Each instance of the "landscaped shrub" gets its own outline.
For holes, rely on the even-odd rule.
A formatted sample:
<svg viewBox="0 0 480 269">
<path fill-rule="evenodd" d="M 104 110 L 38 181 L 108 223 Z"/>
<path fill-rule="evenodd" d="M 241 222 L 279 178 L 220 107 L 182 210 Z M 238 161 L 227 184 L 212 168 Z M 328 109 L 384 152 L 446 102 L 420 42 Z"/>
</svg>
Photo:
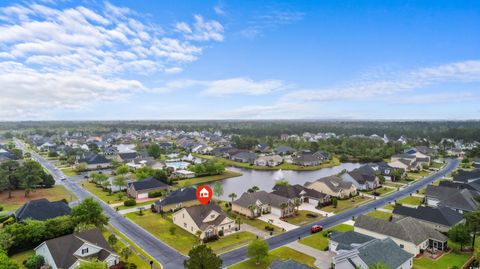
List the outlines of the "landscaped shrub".
<svg viewBox="0 0 480 269">
<path fill-rule="evenodd" d="M 124 206 L 135 206 L 137 204 L 136 201 L 137 200 L 131 199 L 124 201 Z"/>
<path fill-rule="evenodd" d="M 310 218 L 315 218 L 319 215 L 312 213 L 307 213 L 306 216 Z"/>
<path fill-rule="evenodd" d="M 148 198 L 157 198 L 162 196 L 162 192 L 160 191 L 156 191 L 158 192 L 152 192 L 148 193 Z"/>
<path fill-rule="evenodd" d="M 380 196 L 380 193 L 376 191 L 374 191 L 371 193 L 375 196 Z"/>
<path fill-rule="evenodd" d="M 324 249 L 324 251 L 328 251 L 329 250 L 329 246 L 326 246 Z"/>
<path fill-rule="evenodd" d="M 266 225 L 265 228 L 265 230 L 270 231 L 274 231 L 274 227 L 270 226 L 271 225 Z"/>
<path fill-rule="evenodd" d="M 224 236 L 224 231 L 222 230 L 219 231 L 219 236 Z"/>
<path fill-rule="evenodd" d="M 3 211 L 4 208 L 2 207 L 4 206 L 0 206 L 0 212 Z"/>
<path fill-rule="evenodd" d="M 24 266 L 28 269 L 38 269 L 42 267 L 40 266 L 43 266 L 45 262 L 43 256 L 37 255 L 31 255 L 27 260 L 23 261 Z"/>
<path fill-rule="evenodd" d="M 206 243 L 216 241 L 220 238 L 219 237 L 215 235 L 215 236 L 208 237 L 203 239 L 203 241 L 202 239 L 203 243 Z"/>
</svg>

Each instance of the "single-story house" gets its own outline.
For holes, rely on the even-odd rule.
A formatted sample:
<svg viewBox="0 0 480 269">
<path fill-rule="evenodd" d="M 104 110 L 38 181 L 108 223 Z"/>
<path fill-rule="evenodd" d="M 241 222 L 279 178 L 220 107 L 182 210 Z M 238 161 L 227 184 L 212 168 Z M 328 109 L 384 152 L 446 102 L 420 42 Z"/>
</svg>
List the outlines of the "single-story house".
<svg viewBox="0 0 480 269">
<path fill-rule="evenodd" d="M 264 191 L 259 191 L 252 193 L 246 192 L 242 194 L 240 198 L 236 200 L 232 203 L 232 211 L 236 212 L 242 215 L 253 218 L 261 215 L 270 213 L 279 217 L 287 217 L 293 215 L 295 212 L 295 208 L 294 204 L 292 200 L 276 194 L 272 193 L 268 193 Z"/>
<path fill-rule="evenodd" d="M 364 165 L 360 167 L 348 172 L 342 174 L 341 177 L 343 181 L 349 182 L 353 183 L 358 190 L 369 190 L 374 189 L 380 186 L 378 177 L 375 170 L 369 165 Z"/>
<path fill-rule="evenodd" d="M 460 183 L 447 180 L 440 181 L 439 186 L 446 187 L 461 189 L 468 189 L 474 191 L 476 191 L 480 193 L 480 179 L 474 181 L 470 181 L 469 183 Z"/>
<path fill-rule="evenodd" d="M 197 205 L 189 207 L 186 207 L 174 213 L 173 214 L 173 223 L 185 230 L 195 235 L 197 234 L 197 230 L 201 232 L 200 237 L 202 239 L 208 238 L 224 234 L 230 233 L 235 231 L 235 225 L 234 220 L 230 219 L 220 207 L 217 203 L 210 203 L 206 205 Z"/>
<path fill-rule="evenodd" d="M 196 189 L 193 187 L 189 187 L 185 188 L 181 188 L 169 193 L 166 198 L 155 202 L 154 207 L 157 212 L 161 212 L 174 211 L 181 208 L 186 207 L 192 206 L 200 204 L 196 196 Z"/>
<path fill-rule="evenodd" d="M 267 153 L 271 152 L 271 149 L 269 145 L 264 143 L 262 143 L 255 146 L 255 151 L 262 153 Z"/>
<path fill-rule="evenodd" d="M 27 220 L 27 219 L 44 221 L 50 219 L 71 214 L 71 210 L 67 202 L 68 201 L 63 200 L 51 202 L 44 198 L 42 199 L 32 200 L 27 202 L 21 207 L 15 211 L 14 216 L 16 221 L 19 222 Z"/>
<path fill-rule="evenodd" d="M 78 164 L 82 163 L 86 163 L 87 165 L 87 169 L 107 168 L 111 165 L 111 161 L 106 158 L 105 156 L 93 153 L 86 153 L 79 156 L 76 163 Z"/>
<path fill-rule="evenodd" d="M 438 207 L 420 206 L 417 208 L 408 207 L 400 205 L 396 205 L 393 211 L 393 218 L 395 221 L 405 217 L 411 217 L 432 228 L 444 233 L 448 232 L 451 228 L 459 223 L 464 222 L 464 218 L 463 215 L 452 209 L 445 207 Z"/>
<path fill-rule="evenodd" d="M 334 268 L 339 269 L 368 269 L 380 263 L 384 264 L 387 268 L 396 269 L 409 269 L 413 267 L 413 255 L 404 250 L 400 247 L 390 238 L 385 238 L 383 239 L 373 239 L 355 248 L 346 251 L 342 251 L 333 258 Z"/>
<path fill-rule="evenodd" d="M 298 154 L 292 159 L 292 163 L 297 165 L 306 166 L 313 166 L 320 165 L 323 161 L 325 159 L 323 159 L 319 156 L 312 153 L 307 152 L 303 152 Z"/>
<path fill-rule="evenodd" d="M 375 238 L 370 236 L 355 232 L 355 231 L 340 232 L 335 230 L 331 232 L 329 243 L 329 251 L 330 251 L 336 254 L 340 253 L 342 251 L 346 251 L 354 249 L 360 246 L 365 243 L 375 239 Z"/>
<path fill-rule="evenodd" d="M 195 173 L 191 171 L 187 170 L 186 170 L 180 169 L 182 170 L 176 170 L 171 173 L 170 177 L 176 179 L 180 179 L 191 178 L 195 177 Z"/>
<path fill-rule="evenodd" d="M 283 157 L 282 157 L 279 155 L 270 155 L 266 156 L 260 156 L 255 160 L 254 164 L 258 166 L 268 166 L 272 167 L 277 166 L 283 163 Z"/>
<path fill-rule="evenodd" d="M 281 260 L 276 259 L 270 264 L 268 268 L 271 269 L 312 269 L 312 268 L 304 264 L 303 264 L 291 259 L 281 261 Z"/>
<path fill-rule="evenodd" d="M 294 149 L 288 146 L 282 145 L 279 146 L 274 149 L 274 151 L 275 153 L 281 155 L 288 155 L 294 153 L 295 151 Z"/>
<path fill-rule="evenodd" d="M 335 175 L 321 178 L 313 182 L 306 182 L 304 186 L 307 188 L 312 189 L 317 191 L 331 196 L 332 197 L 336 197 L 341 199 L 350 197 L 357 194 L 357 189 L 355 185 L 351 182 L 346 182 L 341 178 Z"/>
<path fill-rule="evenodd" d="M 230 157 L 231 160 L 244 163 L 249 163 L 253 164 L 257 158 L 257 154 L 256 154 L 252 152 L 238 152 Z"/>
<path fill-rule="evenodd" d="M 170 187 L 169 185 L 158 180 L 152 177 L 139 181 L 137 181 L 129 183 L 127 189 L 127 194 L 131 197 L 135 199 L 144 199 L 148 198 L 148 194 L 152 192 L 156 192 L 166 190 Z"/>
<path fill-rule="evenodd" d="M 330 195 L 322 193 L 315 190 L 307 188 L 298 184 L 294 185 L 278 185 L 278 184 L 273 187 L 273 192 L 271 193 L 290 199 L 300 199 L 304 203 L 308 203 L 316 206 L 320 204 L 325 205 L 330 203 Z"/>
<path fill-rule="evenodd" d="M 108 267 L 115 265 L 119 262 L 120 258 L 109 246 L 99 229 L 93 229 L 78 233 L 71 234 L 48 240 L 42 243 L 34 249 L 36 254 L 44 257 L 45 263 L 53 269 L 73 269 L 78 267 L 81 262 L 93 259 L 96 259 L 106 263 Z"/>
<path fill-rule="evenodd" d="M 469 183 L 478 180 L 480 180 L 480 169 L 476 169 L 472 171 L 459 170 L 453 177 L 453 182 L 462 183 Z"/>
<path fill-rule="evenodd" d="M 467 189 L 461 189 L 453 188 L 442 186 L 428 185 L 425 192 L 425 200 L 427 205 L 436 207 L 442 206 L 450 208 L 460 213 L 469 212 L 477 210 L 480 204 L 476 199 L 476 197 L 480 196 L 479 192 Z"/>
<path fill-rule="evenodd" d="M 138 157 L 137 152 L 131 151 L 133 152 L 121 152 L 116 155 L 115 158 L 116 161 L 126 163 L 133 161 L 134 159 Z"/>
<path fill-rule="evenodd" d="M 414 255 L 418 255 L 423 250 L 430 248 L 438 249 L 442 251 L 447 249 L 447 243 L 448 239 L 445 235 L 413 218 L 407 217 L 401 219 L 395 222 L 392 222 L 364 215 L 360 215 L 356 220 L 354 226 L 354 231 L 360 233 L 380 239 L 383 239 L 389 237 L 404 250 Z"/>
</svg>

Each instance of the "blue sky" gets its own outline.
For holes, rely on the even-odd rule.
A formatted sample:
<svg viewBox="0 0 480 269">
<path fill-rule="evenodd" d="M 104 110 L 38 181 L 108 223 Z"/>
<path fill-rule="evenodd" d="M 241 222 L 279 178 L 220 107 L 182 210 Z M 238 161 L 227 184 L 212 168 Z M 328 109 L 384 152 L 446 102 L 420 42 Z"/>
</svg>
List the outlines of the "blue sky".
<svg viewBox="0 0 480 269">
<path fill-rule="evenodd" d="M 1 1 L 0 10 L 0 120 L 223 119 L 480 119 L 480 6 L 477 1 L 190 1 L 79 1 Z"/>
</svg>

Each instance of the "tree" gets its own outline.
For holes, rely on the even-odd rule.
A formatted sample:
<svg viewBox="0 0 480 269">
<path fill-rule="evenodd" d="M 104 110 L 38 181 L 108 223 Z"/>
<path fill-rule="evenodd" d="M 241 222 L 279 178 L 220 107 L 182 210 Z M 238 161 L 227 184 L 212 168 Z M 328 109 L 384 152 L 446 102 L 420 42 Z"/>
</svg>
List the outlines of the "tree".
<svg viewBox="0 0 480 269">
<path fill-rule="evenodd" d="M 210 247 L 204 244 L 196 246 L 191 249 L 188 254 L 189 258 L 184 261 L 184 267 L 187 269 L 221 269 L 223 262 L 213 251 Z"/>
<path fill-rule="evenodd" d="M 125 247 L 121 250 L 120 254 L 123 258 L 124 256 L 125 261 L 128 262 L 128 258 L 132 255 L 132 249 L 131 251 L 130 247 Z"/>
<path fill-rule="evenodd" d="M 6 161 L 0 164 L 0 180 L 3 180 L 3 184 L 9 192 L 9 197 L 7 198 L 12 198 L 12 191 L 18 188 L 20 180 L 20 165 L 17 161 L 11 160 L 10 161 Z"/>
<path fill-rule="evenodd" d="M 281 211 L 282 209 L 282 214 L 281 212 L 282 218 L 284 214 L 284 210 L 288 207 L 288 204 L 286 203 L 281 203 L 280 206 Z"/>
<path fill-rule="evenodd" d="M 92 224 L 98 227 L 107 224 L 108 218 L 103 214 L 103 210 L 99 203 L 95 202 L 92 197 L 88 197 L 77 205 L 72 208 L 72 216 L 77 223 Z"/>
<path fill-rule="evenodd" d="M 477 234 L 480 233 L 480 210 L 476 210 L 478 211 L 474 211 L 466 213 L 465 212 L 466 225 L 467 229 L 473 234 L 472 245 L 473 250 L 475 247 L 475 243 Z"/>
<path fill-rule="evenodd" d="M 119 190 L 123 190 L 121 189 L 124 188 L 127 184 L 125 177 L 121 175 L 120 175 L 116 177 L 115 177 L 112 182 L 114 186 L 117 186 Z"/>
<path fill-rule="evenodd" d="M 7 255 L 5 251 L 1 250 L 0 251 L 0 268 L 5 269 L 19 269 L 19 265 L 12 259 L 10 259 Z"/>
<path fill-rule="evenodd" d="M 44 173 L 44 176 L 42 177 L 42 181 L 41 185 L 46 188 L 49 188 L 55 185 L 55 180 L 51 174 Z"/>
<path fill-rule="evenodd" d="M 399 180 L 401 179 L 403 174 L 401 170 L 397 169 L 393 169 L 391 176 L 392 180 L 395 181 Z"/>
<path fill-rule="evenodd" d="M 108 242 L 110 246 L 114 247 L 116 244 L 118 240 L 116 236 L 113 234 L 111 234 L 108 238 Z"/>
<path fill-rule="evenodd" d="M 252 187 L 247 190 L 247 192 L 252 193 L 253 193 L 259 190 L 259 187 L 255 186 Z"/>
<path fill-rule="evenodd" d="M 247 250 L 247 254 L 250 258 L 254 260 L 257 265 L 261 262 L 265 260 L 268 256 L 269 245 L 268 244 L 265 240 L 259 239 L 254 239 L 248 246 Z"/>
<path fill-rule="evenodd" d="M 120 166 L 116 168 L 115 173 L 118 175 L 124 175 L 128 173 L 129 171 L 129 167 L 124 164 L 120 165 Z"/>
<path fill-rule="evenodd" d="M 21 167 L 20 172 L 21 172 L 20 185 L 25 191 L 25 197 L 28 197 L 29 193 L 38 185 L 42 182 L 45 175 L 43 168 L 38 162 L 30 160 L 26 160 Z"/>
<path fill-rule="evenodd" d="M 336 197 L 332 197 L 331 199 L 332 205 L 335 209 L 336 208 L 338 204 L 338 199 Z"/>
<path fill-rule="evenodd" d="M 154 170 L 154 171 L 152 176 L 156 179 L 167 184 L 172 184 L 173 181 L 170 179 L 169 178 L 167 174 L 164 170 Z"/>
<path fill-rule="evenodd" d="M 373 264 L 369 265 L 369 269 L 391 269 L 388 265 L 381 263 L 383 262 L 378 262 L 377 264 Z"/>
<path fill-rule="evenodd" d="M 104 262 L 103 262 L 96 260 L 92 260 L 90 261 L 82 261 L 76 269 L 105 269 L 107 268 L 107 264 Z"/>
<path fill-rule="evenodd" d="M 148 155 L 156 159 L 160 157 L 161 153 L 161 150 L 159 145 L 157 144 L 152 144 L 147 148 Z"/>
<path fill-rule="evenodd" d="M 223 189 L 222 185 L 218 181 L 214 183 L 213 190 L 214 194 L 217 198 L 221 198 L 219 197 L 222 196 L 224 192 Z"/>
<path fill-rule="evenodd" d="M 3 250 L 8 250 L 13 246 L 14 242 L 14 237 L 9 233 L 4 230 L 0 230 L 0 251 Z"/>
<path fill-rule="evenodd" d="M 297 213 L 299 209 L 299 207 L 302 203 L 301 199 L 297 198 L 294 199 L 294 204 L 296 208 Z"/>
<path fill-rule="evenodd" d="M 28 258 L 23 262 L 26 268 L 29 269 L 40 269 L 45 263 L 44 257 L 39 255 L 35 255 L 35 254 Z"/>
<path fill-rule="evenodd" d="M 81 162 L 83 163 L 79 163 L 75 168 L 76 172 L 81 172 L 86 170 L 88 166 L 87 163 Z"/>
<path fill-rule="evenodd" d="M 460 244 L 460 250 L 462 250 L 464 245 L 469 243 L 471 239 L 471 236 L 465 224 L 459 224 L 455 226 L 448 232 L 448 235 L 449 239 L 456 243 Z"/>
<path fill-rule="evenodd" d="M 287 186 L 289 185 L 289 182 L 287 180 L 283 179 L 278 179 L 280 180 L 276 180 L 275 183 L 276 185 Z"/>
<path fill-rule="evenodd" d="M 251 212 L 252 216 L 255 216 L 255 211 L 257 210 L 257 206 L 254 204 L 252 204 L 248 206 L 248 208 Z"/>
<path fill-rule="evenodd" d="M 231 193 L 227 196 L 230 198 L 231 198 L 232 204 L 233 202 L 237 197 L 236 193 Z"/>
</svg>

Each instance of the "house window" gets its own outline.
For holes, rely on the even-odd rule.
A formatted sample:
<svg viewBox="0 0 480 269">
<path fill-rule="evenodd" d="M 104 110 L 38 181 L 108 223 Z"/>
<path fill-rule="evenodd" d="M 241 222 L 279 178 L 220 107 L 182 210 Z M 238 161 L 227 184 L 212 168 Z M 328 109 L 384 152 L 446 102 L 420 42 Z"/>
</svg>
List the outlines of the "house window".
<svg viewBox="0 0 480 269">
<path fill-rule="evenodd" d="M 191 230 L 193 233 L 193 227 L 192 225 Z"/>
<path fill-rule="evenodd" d="M 182 218 L 185 218 L 184 213 L 182 214 Z"/>
<path fill-rule="evenodd" d="M 87 254 L 88 252 L 88 248 L 84 248 L 86 249 L 82 249 L 82 254 Z"/>
<path fill-rule="evenodd" d="M 187 224 L 185 222 L 184 224 L 184 228 L 187 228 Z"/>
<path fill-rule="evenodd" d="M 211 217 L 211 219 L 214 219 L 215 218 L 215 214 L 212 214 Z"/>
<path fill-rule="evenodd" d="M 402 244 L 400 244 L 400 248 L 402 248 L 403 250 L 404 246 L 403 244 Z"/>
</svg>

